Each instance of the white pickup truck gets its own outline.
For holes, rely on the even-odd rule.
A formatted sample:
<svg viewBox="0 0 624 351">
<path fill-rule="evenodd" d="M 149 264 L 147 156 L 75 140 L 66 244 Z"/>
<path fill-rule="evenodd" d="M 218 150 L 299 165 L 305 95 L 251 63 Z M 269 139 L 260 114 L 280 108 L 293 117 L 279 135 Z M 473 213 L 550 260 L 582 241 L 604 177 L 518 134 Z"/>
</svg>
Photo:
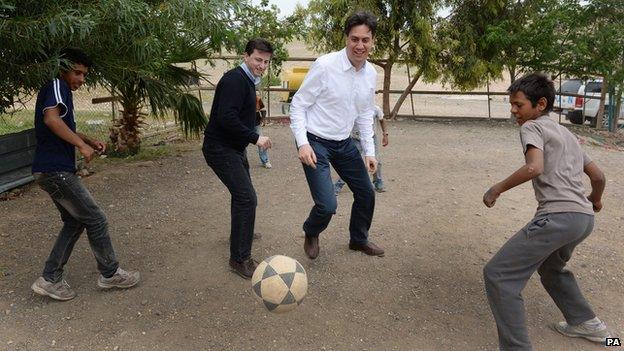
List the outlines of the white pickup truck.
<svg viewBox="0 0 624 351">
<path fill-rule="evenodd" d="M 590 121 L 591 126 L 595 126 L 596 122 L 596 116 L 599 108 L 602 83 L 600 79 L 584 81 L 580 79 L 571 79 L 562 81 L 560 88 L 556 81 L 557 93 L 555 96 L 554 107 L 554 111 L 561 111 L 566 117 L 571 122 L 575 124 L 582 124 L 586 121 Z M 624 102 L 621 107 L 620 117 L 624 117 Z M 577 94 L 583 96 L 561 96 L 560 93 L 565 94 Z M 607 100 L 605 110 L 609 108 Z M 609 122 L 605 120 L 605 125 Z"/>
</svg>

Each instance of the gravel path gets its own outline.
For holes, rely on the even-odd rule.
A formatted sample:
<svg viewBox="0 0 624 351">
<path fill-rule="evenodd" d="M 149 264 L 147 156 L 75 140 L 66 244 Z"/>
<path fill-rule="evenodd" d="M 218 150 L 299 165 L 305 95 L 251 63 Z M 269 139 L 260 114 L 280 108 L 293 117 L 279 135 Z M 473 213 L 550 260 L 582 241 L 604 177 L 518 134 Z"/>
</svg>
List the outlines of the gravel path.
<svg viewBox="0 0 624 351">
<path fill-rule="evenodd" d="M 266 126 L 265 133 L 274 139 L 271 171 L 261 168 L 253 147 L 248 151 L 259 202 L 256 229 L 263 236 L 254 243 L 253 255 L 260 259 L 277 253 L 294 257 L 304 265 L 309 277 L 308 297 L 295 311 L 284 315 L 271 315 L 253 298 L 249 283 L 228 271 L 229 194 L 203 161 L 198 142 L 192 142 L 193 151 L 152 161 L 111 165 L 95 164 L 96 173 L 84 181 L 108 216 L 118 257 L 124 267 L 141 270 L 144 281 L 130 291 L 99 291 L 95 284 L 98 274 L 86 238 L 80 239 L 68 265 L 66 278 L 79 295 L 74 301 L 61 303 L 33 295 L 28 287 L 39 274 L 60 225 L 59 217 L 46 194 L 32 186 L 21 197 L 0 204 L 0 350 L 496 350 L 496 329 L 485 298 L 481 268 L 509 236 L 531 219 L 536 206 L 530 183 L 504 194 L 492 210 L 480 203 L 484 190 L 523 164 L 517 128 L 506 123 L 401 121 L 390 123 L 390 146 L 381 151 L 388 192 L 378 195 L 371 240 L 386 248 L 386 258 L 371 258 L 347 249 L 351 193 L 347 190 L 339 195 L 339 211 L 320 240 L 321 254 L 315 262 L 305 258 L 300 227 L 312 204 L 288 126 L 278 125 Z M 578 248 L 570 265 L 597 314 L 616 330 L 624 328 L 624 275 L 622 246 L 624 193 L 624 153 L 584 144 L 591 157 L 604 169 L 608 179 L 603 211 L 597 217 L 595 233 Z M 534 276 L 524 291 L 530 331 L 536 350 L 602 350 L 589 342 L 564 338 L 547 327 L 562 316 Z"/>
</svg>

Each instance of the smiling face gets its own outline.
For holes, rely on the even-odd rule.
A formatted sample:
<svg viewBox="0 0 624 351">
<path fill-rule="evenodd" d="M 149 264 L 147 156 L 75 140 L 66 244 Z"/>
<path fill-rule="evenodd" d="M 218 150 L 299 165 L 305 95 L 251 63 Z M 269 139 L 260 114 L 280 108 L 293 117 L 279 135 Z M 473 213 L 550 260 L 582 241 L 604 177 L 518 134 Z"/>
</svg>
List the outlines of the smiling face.
<svg viewBox="0 0 624 351">
<path fill-rule="evenodd" d="M 255 77 L 260 77 L 268 67 L 272 54 L 267 52 L 261 51 L 254 49 L 251 55 L 246 54 L 245 52 L 243 60 L 251 72 Z"/>
<path fill-rule="evenodd" d="M 74 64 L 70 70 L 62 72 L 60 76 L 68 85 L 72 91 L 76 91 L 78 89 L 84 84 L 86 76 L 88 72 L 88 68 L 82 64 Z"/>
<path fill-rule="evenodd" d="M 363 24 L 352 27 L 346 39 L 346 50 L 348 58 L 352 65 L 358 70 L 362 67 L 369 55 L 374 43 L 374 38 L 370 29 L 367 25 Z"/>
<path fill-rule="evenodd" d="M 531 102 L 522 91 L 518 91 L 510 95 L 510 101 L 511 107 L 510 111 L 516 118 L 518 125 L 522 125 L 529 120 L 536 119 L 544 114 L 546 110 L 547 102 L 546 98 L 543 97 L 538 100 L 534 107 Z"/>
</svg>

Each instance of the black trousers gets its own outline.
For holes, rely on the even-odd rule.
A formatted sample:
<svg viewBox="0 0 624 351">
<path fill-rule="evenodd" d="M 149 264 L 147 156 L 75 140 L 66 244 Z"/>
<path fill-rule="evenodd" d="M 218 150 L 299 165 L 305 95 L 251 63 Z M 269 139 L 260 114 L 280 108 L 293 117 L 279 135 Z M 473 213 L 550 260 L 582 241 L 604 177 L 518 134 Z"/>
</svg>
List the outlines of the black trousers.
<svg viewBox="0 0 624 351">
<path fill-rule="evenodd" d="M 207 163 L 221 181 L 228 189 L 231 195 L 231 221 L 230 244 L 230 257 L 238 262 L 242 262 L 250 257 L 252 245 L 257 201 L 256 194 L 251 179 L 246 151 L 240 151 L 209 140 L 205 140 L 202 150 Z"/>
</svg>

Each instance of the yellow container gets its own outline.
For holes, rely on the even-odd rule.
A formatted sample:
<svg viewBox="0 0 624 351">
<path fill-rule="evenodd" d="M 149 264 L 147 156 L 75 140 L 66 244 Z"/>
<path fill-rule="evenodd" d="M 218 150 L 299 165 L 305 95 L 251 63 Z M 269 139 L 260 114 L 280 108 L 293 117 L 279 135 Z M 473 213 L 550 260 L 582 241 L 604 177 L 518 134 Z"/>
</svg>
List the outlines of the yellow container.
<svg viewBox="0 0 624 351">
<path fill-rule="evenodd" d="M 282 78 L 282 87 L 284 88 L 293 89 L 297 90 L 301 85 L 305 77 L 309 70 L 309 67 L 294 67 L 291 69 L 283 71 Z M 281 101 L 290 103 L 296 91 L 290 92 L 283 92 L 281 95 Z"/>
</svg>

